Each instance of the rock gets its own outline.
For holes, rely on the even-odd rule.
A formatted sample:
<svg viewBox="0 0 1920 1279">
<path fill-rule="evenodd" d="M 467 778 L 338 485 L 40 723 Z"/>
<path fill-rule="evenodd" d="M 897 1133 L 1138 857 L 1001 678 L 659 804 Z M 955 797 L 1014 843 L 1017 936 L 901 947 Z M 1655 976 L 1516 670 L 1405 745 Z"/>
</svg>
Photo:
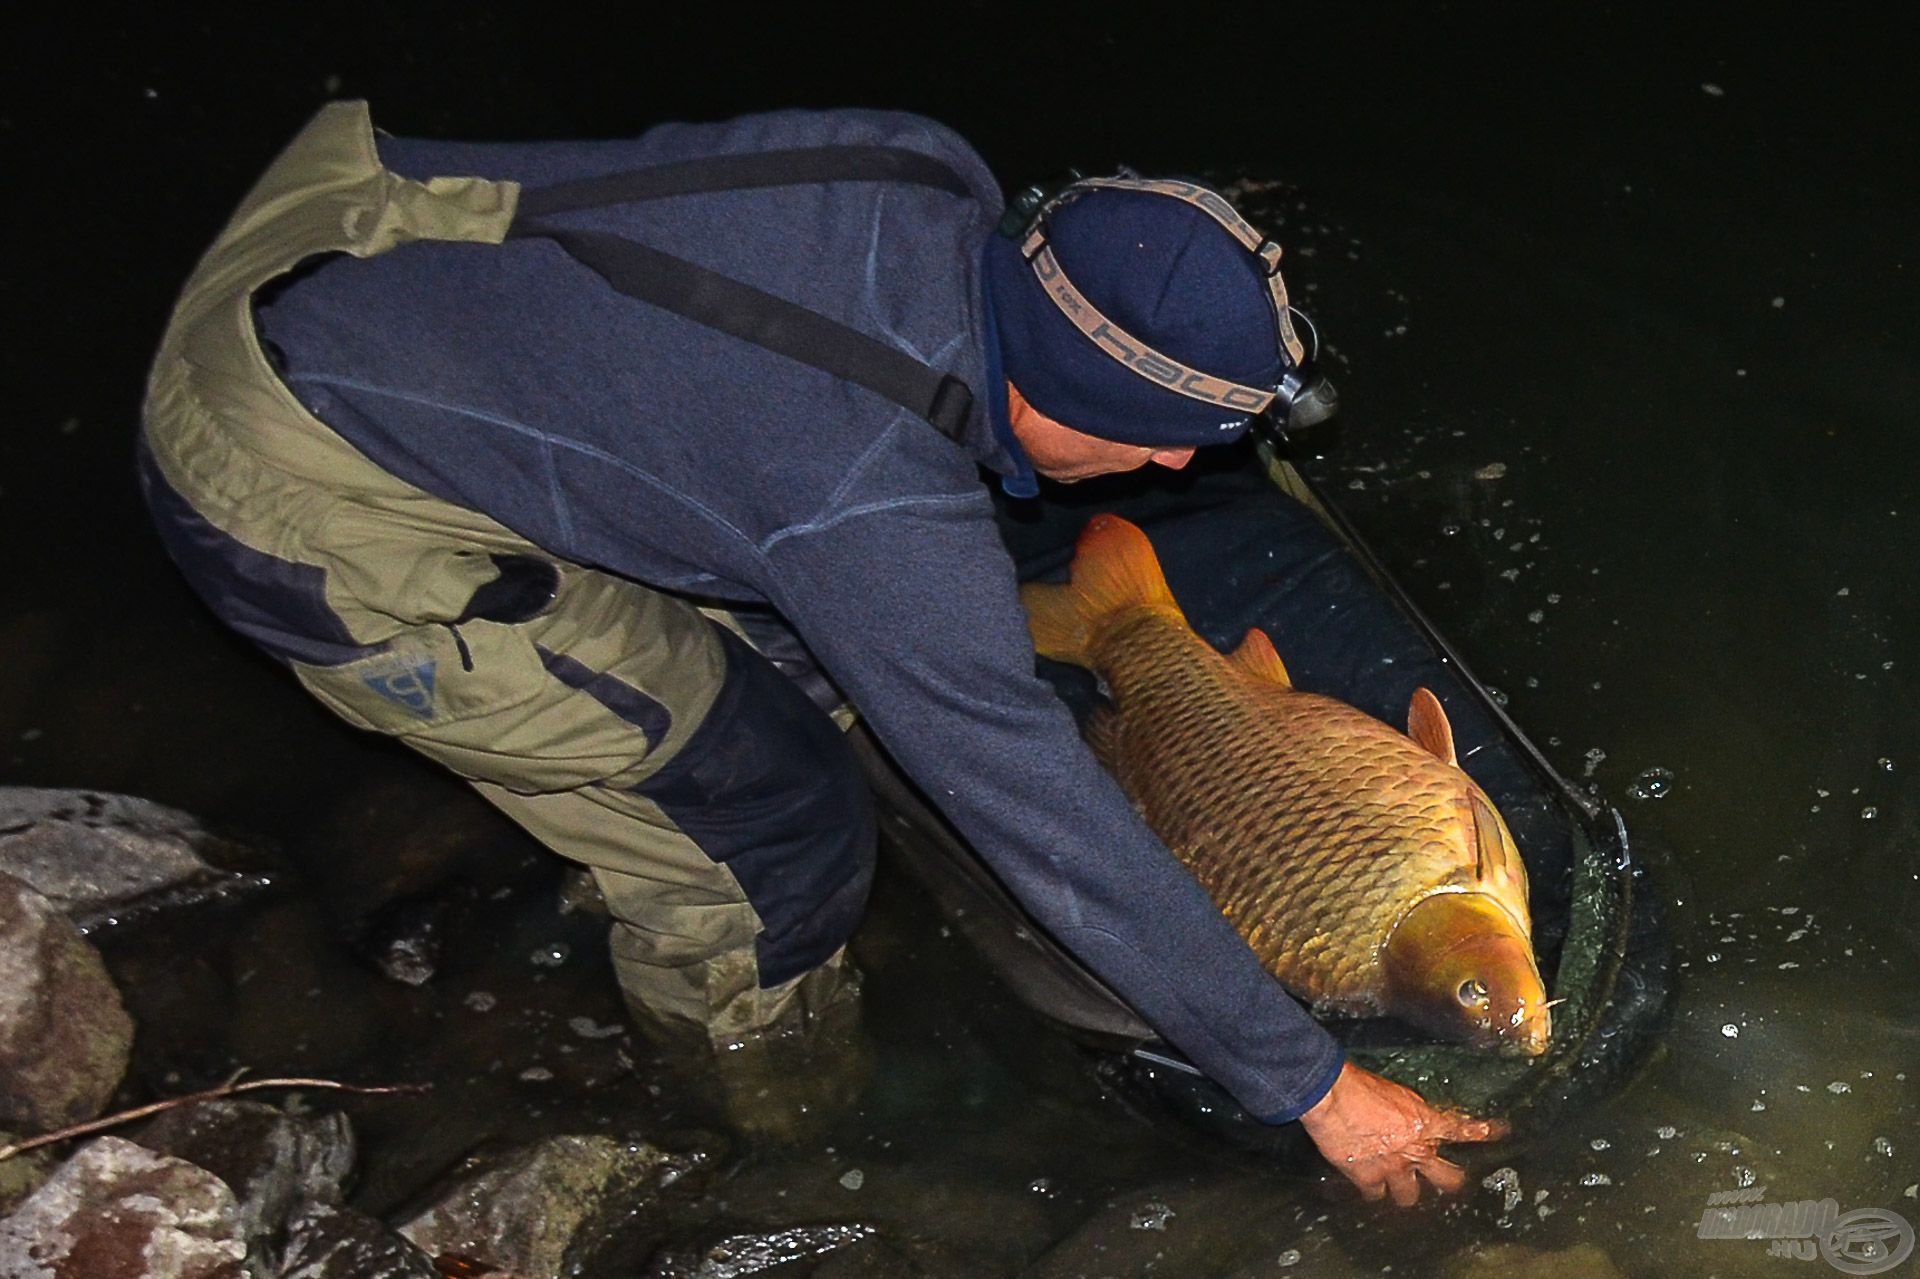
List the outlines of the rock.
<svg viewBox="0 0 1920 1279">
<path fill-rule="evenodd" d="M 343 1113 L 299 1117 L 255 1100 L 217 1099 L 167 1111 L 143 1126 L 136 1139 L 150 1150 L 192 1162 L 220 1177 L 237 1196 L 241 1232 L 258 1254 L 302 1202 L 336 1203 L 354 1166 L 356 1151 L 350 1124 Z"/>
<path fill-rule="evenodd" d="M 444 893 L 427 892 L 400 899 L 378 909 L 360 926 L 353 948 L 376 966 L 387 979 L 413 986 L 422 986 L 433 978 L 441 966 L 454 913 L 454 901 Z"/>
<path fill-rule="evenodd" d="M 276 1279 L 441 1279 L 441 1271 L 427 1254 L 371 1216 L 337 1205 L 323 1203 L 304 1206 L 289 1225 Z"/>
<path fill-rule="evenodd" d="M 9 1213 L 49 1178 L 59 1161 L 51 1147 L 43 1147 L 0 1162 L 0 1214 Z M 0 1145 L 7 1145 L 20 1140 L 23 1134 L 0 1129 Z"/>
<path fill-rule="evenodd" d="M 657 1254 L 641 1279 L 749 1279 L 754 1276 L 804 1274 L 814 1279 L 972 1279 L 990 1271 L 974 1259 L 965 1259 L 924 1240 L 887 1238 L 874 1226 L 863 1222 L 798 1226 L 729 1235 L 707 1246 Z"/>
<path fill-rule="evenodd" d="M 670 1249 L 657 1254 L 644 1273 L 646 1279 L 744 1279 L 803 1259 L 818 1258 L 869 1239 L 877 1233 L 877 1227 L 863 1223 L 794 1226 L 770 1231 L 729 1234 L 705 1246 Z"/>
<path fill-rule="evenodd" d="M 532 1279 L 558 1279 L 570 1262 L 578 1263 L 617 1230 L 630 1234 L 634 1218 L 645 1217 L 662 1190 L 703 1169 L 709 1161 L 705 1155 L 675 1155 L 643 1142 L 624 1142 L 601 1135 L 562 1135 L 494 1155 L 466 1160 L 428 1207 L 400 1226 L 400 1233 L 431 1255 L 458 1255 Z"/>
<path fill-rule="evenodd" d="M 244 1279 L 247 1247 L 240 1230 L 238 1206 L 230 1189 L 211 1173 L 115 1137 L 102 1137 L 86 1145 L 0 1225 L 0 1277 L 7 1279 Z"/>
<path fill-rule="evenodd" d="M 97 951 L 49 899 L 18 880 L 0 874 L 0 1082 L 0 1122 L 38 1133 L 98 1116 L 118 1086 L 129 1059 L 133 1025 Z"/>
<path fill-rule="evenodd" d="M 186 905 L 267 886 L 272 882 L 256 854 L 210 834 L 192 816 L 136 797 L 80 791 L 0 787 L 0 872 L 31 884 L 86 930 L 158 907 Z"/>
</svg>

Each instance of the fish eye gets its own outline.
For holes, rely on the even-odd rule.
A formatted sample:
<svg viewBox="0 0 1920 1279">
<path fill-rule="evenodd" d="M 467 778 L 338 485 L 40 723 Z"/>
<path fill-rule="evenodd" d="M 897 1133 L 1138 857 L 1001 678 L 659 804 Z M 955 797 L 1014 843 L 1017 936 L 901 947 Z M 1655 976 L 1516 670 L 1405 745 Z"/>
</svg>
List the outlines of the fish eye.
<svg viewBox="0 0 1920 1279">
<path fill-rule="evenodd" d="M 1462 1005 L 1470 1007 L 1484 1004 L 1488 998 L 1488 989 L 1479 978 L 1470 978 L 1460 984 L 1456 992 L 1457 999 Z"/>
</svg>

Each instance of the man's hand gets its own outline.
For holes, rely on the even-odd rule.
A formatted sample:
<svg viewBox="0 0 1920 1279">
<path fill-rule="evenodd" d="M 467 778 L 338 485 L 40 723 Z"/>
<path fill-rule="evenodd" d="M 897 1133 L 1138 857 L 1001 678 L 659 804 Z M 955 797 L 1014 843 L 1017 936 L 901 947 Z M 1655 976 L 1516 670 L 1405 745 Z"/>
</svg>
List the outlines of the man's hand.
<svg viewBox="0 0 1920 1279">
<path fill-rule="evenodd" d="M 1459 1112 L 1436 1109 L 1412 1090 L 1348 1063 L 1328 1093 L 1301 1117 L 1301 1123 L 1325 1158 L 1373 1201 L 1390 1193 L 1397 1206 L 1412 1206 L 1420 1195 L 1417 1175 L 1426 1177 L 1440 1193 L 1454 1193 L 1466 1183 L 1464 1170 L 1435 1153 L 1440 1142 L 1494 1140 L 1506 1135 L 1510 1127 L 1504 1121 L 1473 1119 Z"/>
</svg>

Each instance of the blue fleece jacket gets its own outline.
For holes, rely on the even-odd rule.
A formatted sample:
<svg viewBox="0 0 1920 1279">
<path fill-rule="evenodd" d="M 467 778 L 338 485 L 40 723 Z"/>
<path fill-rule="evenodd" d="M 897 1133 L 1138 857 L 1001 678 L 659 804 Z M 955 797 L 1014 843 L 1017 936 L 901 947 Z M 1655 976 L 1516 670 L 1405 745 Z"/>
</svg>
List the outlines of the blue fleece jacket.
<svg viewBox="0 0 1920 1279">
<path fill-rule="evenodd" d="M 334 258 L 275 293 L 260 309 L 261 333 L 284 354 L 290 386 L 317 415 L 389 471 L 444 499 L 480 510 L 559 556 L 664 588 L 772 606 L 790 623 L 892 753 L 1043 926 L 1257 1117 L 1292 1119 L 1329 1088 L 1343 1058 L 1335 1042 L 1277 984 L 1081 743 L 1070 714 L 1037 675 L 1011 561 L 997 535 L 979 466 L 1017 479 L 1024 465 L 987 406 L 1006 412 L 983 299 L 982 252 L 1002 210 L 998 186 L 975 151 L 944 126 L 908 114 L 783 112 L 706 125 L 665 125 L 627 141 L 473 144 L 381 138 L 382 160 L 404 176 L 476 175 L 534 186 L 714 154 L 856 142 L 915 148 L 941 159 L 969 184 L 972 199 L 917 186 L 857 182 L 705 194 L 564 215 L 565 223 L 631 237 L 827 314 L 968 382 L 976 405 L 962 445 L 869 391 L 616 293 L 549 241 L 409 245 L 369 260 Z"/>
</svg>

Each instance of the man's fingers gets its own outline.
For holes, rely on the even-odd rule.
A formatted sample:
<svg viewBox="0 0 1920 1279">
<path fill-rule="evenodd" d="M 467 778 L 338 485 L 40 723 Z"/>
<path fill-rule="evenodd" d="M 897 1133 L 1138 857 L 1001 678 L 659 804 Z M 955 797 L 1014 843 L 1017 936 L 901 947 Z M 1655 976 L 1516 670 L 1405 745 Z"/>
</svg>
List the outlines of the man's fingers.
<svg viewBox="0 0 1920 1279">
<path fill-rule="evenodd" d="M 1459 1192 L 1465 1185 L 1467 1178 L 1463 1169 L 1449 1161 L 1436 1155 L 1425 1158 L 1419 1162 L 1418 1169 L 1440 1192 L 1450 1194 Z"/>
<path fill-rule="evenodd" d="M 1386 1181 L 1394 1203 L 1401 1208 L 1413 1207 L 1417 1202 L 1419 1197 L 1418 1182 L 1412 1165 L 1406 1165 L 1387 1172 Z"/>
</svg>

